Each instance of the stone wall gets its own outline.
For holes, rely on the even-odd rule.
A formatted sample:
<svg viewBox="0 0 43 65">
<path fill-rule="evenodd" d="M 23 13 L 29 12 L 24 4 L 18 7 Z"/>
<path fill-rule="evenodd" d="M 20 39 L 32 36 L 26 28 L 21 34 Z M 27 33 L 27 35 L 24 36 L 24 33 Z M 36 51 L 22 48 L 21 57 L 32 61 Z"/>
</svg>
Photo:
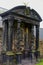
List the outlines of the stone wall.
<svg viewBox="0 0 43 65">
<path fill-rule="evenodd" d="M 43 40 L 41 40 L 40 42 L 39 40 L 39 45 L 40 55 L 43 56 Z"/>
</svg>

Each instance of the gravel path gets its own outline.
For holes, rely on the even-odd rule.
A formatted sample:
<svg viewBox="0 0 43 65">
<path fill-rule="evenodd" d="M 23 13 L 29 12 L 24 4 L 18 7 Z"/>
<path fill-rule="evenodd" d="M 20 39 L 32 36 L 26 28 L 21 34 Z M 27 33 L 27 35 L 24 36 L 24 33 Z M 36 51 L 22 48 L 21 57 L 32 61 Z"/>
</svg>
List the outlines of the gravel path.
<svg viewBox="0 0 43 65">
<path fill-rule="evenodd" d="M 25 59 L 26 60 L 22 60 L 22 65 L 35 65 L 36 61 L 34 60 L 33 59 L 31 63 L 31 60 Z"/>
</svg>

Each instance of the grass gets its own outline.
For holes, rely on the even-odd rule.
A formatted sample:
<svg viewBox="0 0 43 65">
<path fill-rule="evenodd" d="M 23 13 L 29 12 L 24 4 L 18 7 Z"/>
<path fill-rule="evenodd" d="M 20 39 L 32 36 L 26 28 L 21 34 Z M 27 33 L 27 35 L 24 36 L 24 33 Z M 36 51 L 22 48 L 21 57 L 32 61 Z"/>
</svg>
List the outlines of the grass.
<svg viewBox="0 0 43 65">
<path fill-rule="evenodd" d="M 43 59 L 41 59 L 40 62 L 39 62 L 35 65 L 43 65 Z"/>
</svg>

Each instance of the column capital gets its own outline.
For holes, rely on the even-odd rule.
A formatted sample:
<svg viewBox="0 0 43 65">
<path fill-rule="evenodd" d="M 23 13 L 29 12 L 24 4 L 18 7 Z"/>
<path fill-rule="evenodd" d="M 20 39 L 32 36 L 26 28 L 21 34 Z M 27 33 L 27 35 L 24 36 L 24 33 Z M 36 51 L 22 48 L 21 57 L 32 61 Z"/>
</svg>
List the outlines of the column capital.
<svg viewBox="0 0 43 65">
<path fill-rule="evenodd" d="M 8 23 L 11 28 L 13 26 L 14 18 L 13 16 L 9 15 L 8 18 Z"/>
<path fill-rule="evenodd" d="M 3 20 L 2 24 L 3 26 L 3 24 L 8 22 L 7 18 L 6 20 Z"/>
<path fill-rule="evenodd" d="M 14 16 L 10 15 L 8 17 L 8 21 L 11 22 L 15 21 L 14 20 Z"/>
</svg>

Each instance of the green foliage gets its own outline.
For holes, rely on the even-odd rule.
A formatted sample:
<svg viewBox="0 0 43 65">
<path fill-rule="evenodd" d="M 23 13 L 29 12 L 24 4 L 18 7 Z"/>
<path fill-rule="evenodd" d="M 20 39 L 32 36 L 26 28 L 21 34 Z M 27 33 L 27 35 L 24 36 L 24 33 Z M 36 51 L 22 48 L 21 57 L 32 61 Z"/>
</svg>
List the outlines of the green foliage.
<svg viewBox="0 0 43 65">
<path fill-rule="evenodd" d="M 35 64 L 38 65 L 43 65 L 43 59 L 41 59 L 39 63 Z"/>
</svg>

